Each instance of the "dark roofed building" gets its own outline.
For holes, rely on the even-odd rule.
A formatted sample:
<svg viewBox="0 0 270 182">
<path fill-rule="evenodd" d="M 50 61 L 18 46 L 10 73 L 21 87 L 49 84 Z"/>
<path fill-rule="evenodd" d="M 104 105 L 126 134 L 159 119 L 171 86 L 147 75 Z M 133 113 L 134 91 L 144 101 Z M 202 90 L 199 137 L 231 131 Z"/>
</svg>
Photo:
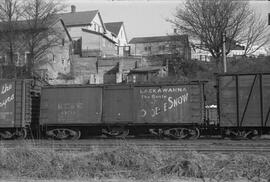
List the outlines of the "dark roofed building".
<svg viewBox="0 0 270 182">
<path fill-rule="evenodd" d="M 53 18 L 47 21 L 41 21 L 37 23 L 38 30 L 34 40 L 39 43 L 34 45 L 34 61 L 33 70 L 35 74 L 47 80 L 50 84 L 54 84 L 57 81 L 59 81 L 59 75 L 64 75 L 69 74 L 70 70 L 70 52 L 71 38 L 68 32 L 62 19 L 57 18 Z M 14 37 L 13 43 L 14 45 L 12 49 L 13 54 L 11 58 L 10 52 L 10 48 L 7 46 L 9 41 L 5 36 L 1 36 L 0 47 L 0 66 L 7 70 L 9 66 L 14 64 L 11 62 L 12 58 L 17 68 L 22 68 L 26 68 L 28 63 L 31 59 L 31 55 L 30 51 L 32 47 L 30 46 L 28 41 L 33 35 L 32 31 L 34 26 L 32 21 L 24 21 L 13 22 L 12 36 Z M 9 31 L 5 25 L 5 23 L 1 21 L 0 26 L 0 31 L 3 35 Z M 28 75 L 20 74 L 22 75 L 16 75 L 23 77 Z M 5 78 L 10 78 L 5 75 L 0 75 Z M 24 69 L 17 69 L 22 70 Z"/>
<path fill-rule="evenodd" d="M 189 44 L 188 35 L 169 35 L 167 36 L 163 36 L 143 37 L 136 37 L 132 39 L 129 43 L 131 46 L 131 54 L 136 55 L 144 56 L 163 55 L 168 55 L 176 53 L 180 54 L 183 58 L 188 59 L 190 59 L 191 55 L 191 52 Z"/>
<path fill-rule="evenodd" d="M 118 46 L 127 46 L 128 41 L 127 38 L 126 32 L 125 30 L 124 23 L 122 22 L 109 22 L 105 23 L 105 25 L 106 29 L 112 33 L 116 37 L 116 41 Z"/>
<path fill-rule="evenodd" d="M 116 55 L 115 45 L 116 43 L 112 36 L 106 29 L 99 11 L 97 10 L 88 11 L 76 12 L 76 8 L 73 4 L 71 7 L 71 12 L 67 13 L 59 14 L 59 15 L 63 20 L 72 38 L 73 42 L 73 53 L 81 56 L 82 57 L 105 56 L 109 56 Z"/>
<path fill-rule="evenodd" d="M 91 24 L 91 23 L 98 13 L 98 10 L 94 10 L 92 11 L 74 12 L 60 14 L 60 15 L 64 22 L 67 27 L 78 26 L 87 26 Z"/>
<path fill-rule="evenodd" d="M 168 71 L 166 66 L 143 66 L 145 67 L 141 67 L 132 69 L 128 75 L 128 80 L 126 80 L 130 83 L 141 82 L 147 82 L 152 81 L 158 78 L 161 78 L 167 76 L 168 72 L 166 71 Z"/>
<path fill-rule="evenodd" d="M 110 23 L 105 23 L 105 25 L 106 29 L 113 33 L 113 34 L 117 36 L 119 34 L 121 27 L 123 24 L 123 22 L 108 22 Z"/>
<path fill-rule="evenodd" d="M 120 56 L 129 56 L 130 54 L 130 47 L 128 45 L 128 41 L 125 29 L 124 24 L 123 22 L 109 22 L 104 24 L 106 25 L 105 26 L 108 31 L 112 33 L 115 38 L 116 43 L 117 47 L 117 54 Z"/>
<path fill-rule="evenodd" d="M 76 12 L 76 8 L 73 4 L 71 7 L 71 11 L 72 12 L 59 14 L 59 16 L 64 22 L 70 33 L 73 38 L 76 37 L 80 37 L 82 28 L 87 29 L 98 32 L 102 33 L 106 33 L 106 29 L 102 19 L 99 11 L 98 10 L 86 11 Z"/>
</svg>

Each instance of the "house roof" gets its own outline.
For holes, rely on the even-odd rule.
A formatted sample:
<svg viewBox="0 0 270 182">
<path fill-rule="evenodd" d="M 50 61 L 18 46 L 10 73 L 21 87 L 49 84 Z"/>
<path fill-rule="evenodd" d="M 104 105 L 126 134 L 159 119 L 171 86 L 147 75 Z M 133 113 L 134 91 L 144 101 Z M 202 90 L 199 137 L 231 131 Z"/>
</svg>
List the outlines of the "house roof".
<svg viewBox="0 0 270 182">
<path fill-rule="evenodd" d="M 71 37 L 62 19 L 56 18 L 52 18 L 52 20 L 45 23 L 39 24 L 37 25 L 40 31 L 41 29 L 46 30 L 50 27 L 54 25 L 58 22 L 60 21 L 70 41 L 72 41 Z M 22 21 L 15 22 L 12 26 L 13 26 L 13 30 L 19 32 L 23 31 L 27 31 L 31 29 L 32 27 L 31 22 L 30 22 L 26 20 L 22 20 Z M 9 32 L 8 27 L 6 22 L 0 22 L 0 32 Z"/>
<path fill-rule="evenodd" d="M 104 34 L 99 32 L 94 31 L 82 28 L 82 31 L 85 32 L 94 34 L 99 35 L 114 43 L 116 43 L 116 42 L 108 37 Z"/>
<path fill-rule="evenodd" d="M 115 34 L 116 35 L 118 35 L 121 28 L 123 24 L 123 22 L 107 22 L 109 23 L 105 23 L 105 25 L 106 29 Z"/>
<path fill-rule="evenodd" d="M 46 29 L 53 25 L 61 19 L 53 17 L 47 21 L 43 21 L 45 22 L 34 24 L 36 23 L 32 20 L 25 20 L 15 21 L 10 24 L 9 22 L 0 22 L 0 31 L 2 32 L 6 32 L 10 31 L 10 30 L 8 26 L 9 25 L 13 26 L 12 27 L 12 31 L 22 31 L 31 29 L 33 26 L 33 25 L 37 26 L 37 29 Z"/>
<path fill-rule="evenodd" d="M 49 20 L 51 21 L 45 21 L 47 22 L 43 23 L 37 25 L 39 30 L 45 30 L 54 25 L 58 22 L 60 21 L 70 41 L 72 40 L 70 35 L 62 19 L 61 19 L 57 17 L 53 17 Z M 31 29 L 33 25 L 32 24 L 32 20 L 23 20 L 15 22 L 11 25 L 13 26 L 13 30 L 19 32 L 23 31 L 27 31 Z M 6 22 L 0 22 L 0 32 L 8 32 L 9 30 L 7 25 L 9 24 Z"/>
<path fill-rule="evenodd" d="M 74 26 L 85 25 L 89 25 L 95 17 L 99 11 L 98 10 L 94 10 L 92 11 L 88 11 L 76 12 L 72 12 L 59 14 L 59 15 L 63 20 L 66 26 Z"/>
<path fill-rule="evenodd" d="M 131 39 L 129 43 L 131 44 L 146 43 L 159 42 L 176 41 L 183 41 L 188 43 L 188 35 L 170 35 L 166 36 L 161 36 L 145 37 L 136 37 L 132 39 Z"/>
</svg>

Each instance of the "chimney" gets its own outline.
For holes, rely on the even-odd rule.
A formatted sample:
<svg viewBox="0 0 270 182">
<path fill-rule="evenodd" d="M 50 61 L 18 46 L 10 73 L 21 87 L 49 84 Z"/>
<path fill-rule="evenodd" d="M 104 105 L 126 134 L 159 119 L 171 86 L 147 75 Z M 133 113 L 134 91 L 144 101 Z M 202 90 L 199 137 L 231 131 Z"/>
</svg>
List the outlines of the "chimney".
<svg viewBox="0 0 270 182">
<path fill-rule="evenodd" d="M 77 12 L 76 11 L 76 6 L 75 5 L 71 5 L 71 13 Z"/>
</svg>

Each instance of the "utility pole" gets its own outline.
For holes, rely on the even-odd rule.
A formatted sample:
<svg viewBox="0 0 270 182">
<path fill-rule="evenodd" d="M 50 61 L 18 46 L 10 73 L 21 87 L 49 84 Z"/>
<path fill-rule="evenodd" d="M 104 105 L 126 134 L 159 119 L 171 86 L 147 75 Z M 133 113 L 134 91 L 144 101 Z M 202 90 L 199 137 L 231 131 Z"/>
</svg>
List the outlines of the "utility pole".
<svg viewBox="0 0 270 182">
<path fill-rule="evenodd" d="M 226 32 L 224 32 L 222 36 L 223 48 L 223 52 L 222 50 L 223 55 L 223 59 L 224 73 L 228 72 L 227 71 L 226 56 Z"/>
</svg>

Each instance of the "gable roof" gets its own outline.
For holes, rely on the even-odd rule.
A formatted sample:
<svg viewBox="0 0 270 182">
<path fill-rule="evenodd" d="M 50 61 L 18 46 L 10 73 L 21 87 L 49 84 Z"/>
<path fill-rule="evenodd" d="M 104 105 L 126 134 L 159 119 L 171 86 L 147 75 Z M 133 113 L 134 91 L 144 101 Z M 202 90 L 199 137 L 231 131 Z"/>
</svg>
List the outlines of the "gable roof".
<svg viewBox="0 0 270 182">
<path fill-rule="evenodd" d="M 94 10 L 92 11 L 88 11 L 76 12 L 72 12 L 59 14 L 59 15 L 64 22 L 67 27 L 72 26 L 89 25 L 98 13 L 99 13 L 98 10 Z"/>
<path fill-rule="evenodd" d="M 3 21 L 0 22 L 0 31 L 3 32 L 8 32 L 10 31 L 9 26 L 10 24 L 12 28 L 12 31 L 22 31 L 31 29 L 34 25 L 36 29 L 47 29 L 51 26 L 52 26 L 57 23 L 60 19 L 56 17 L 52 17 L 47 20 L 48 21 L 42 21 L 42 24 L 40 20 L 38 23 L 36 23 L 32 20 L 24 20 L 12 21 L 11 23 Z"/>
<path fill-rule="evenodd" d="M 105 25 L 106 29 L 113 33 L 117 36 L 118 35 L 121 28 L 123 24 L 123 22 L 107 22 L 109 23 L 105 23 Z"/>
<path fill-rule="evenodd" d="M 37 25 L 39 30 L 46 30 L 53 26 L 58 22 L 60 21 L 60 22 L 64 29 L 70 41 L 72 41 L 71 37 L 62 19 L 61 18 L 53 17 L 49 20 L 51 21 L 46 21 L 45 23 L 39 24 Z M 13 31 L 18 32 L 24 31 L 28 31 L 32 29 L 31 24 L 34 21 L 30 20 L 31 21 L 25 20 L 22 20 L 15 22 L 11 25 L 13 26 Z M 0 32 L 9 32 L 8 25 L 7 27 L 8 23 L 6 22 L 0 22 Z"/>
<path fill-rule="evenodd" d="M 170 35 L 166 36 L 161 36 L 145 37 L 136 37 L 132 39 L 131 39 L 129 43 L 131 44 L 144 43 L 160 42 L 177 41 L 182 41 L 188 43 L 188 35 Z"/>
<path fill-rule="evenodd" d="M 60 22 L 64 29 L 68 37 L 69 41 L 72 41 L 71 37 L 62 19 L 56 18 L 52 18 L 52 21 L 49 21 L 45 23 L 47 24 L 42 24 L 38 25 L 38 29 L 41 30 L 46 30 L 53 26 L 58 22 L 60 21 Z M 17 22 L 16 22 L 12 25 L 15 32 L 19 32 L 28 31 L 32 29 L 32 28 L 30 24 L 32 23 L 26 20 L 22 20 Z M 7 32 L 9 31 L 7 27 L 7 23 L 5 22 L 0 22 L 0 32 Z"/>
<path fill-rule="evenodd" d="M 94 31 L 82 28 L 81 30 L 84 32 L 90 33 L 94 34 L 99 35 L 105 38 L 111 42 L 113 43 L 117 43 L 116 42 L 104 34 L 99 32 Z"/>
</svg>

